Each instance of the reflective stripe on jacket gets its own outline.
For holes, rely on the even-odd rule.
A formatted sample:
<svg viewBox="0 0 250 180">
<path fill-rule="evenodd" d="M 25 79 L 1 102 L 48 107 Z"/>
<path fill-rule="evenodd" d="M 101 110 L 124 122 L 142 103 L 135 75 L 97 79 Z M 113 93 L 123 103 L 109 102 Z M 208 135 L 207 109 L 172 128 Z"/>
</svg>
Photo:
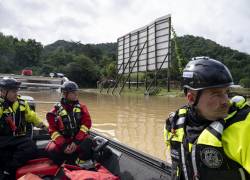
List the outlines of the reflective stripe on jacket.
<svg viewBox="0 0 250 180">
<path fill-rule="evenodd" d="M 239 96 L 236 96 L 232 98 L 231 103 L 234 104 L 229 115 L 226 119 L 226 123 L 225 128 L 223 132 L 222 141 L 224 151 L 228 157 L 244 167 L 244 168 L 250 175 L 250 142 L 249 144 L 250 135 L 249 130 L 250 132 L 250 108 L 246 101 L 243 97 Z"/>
<path fill-rule="evenodd" d="M 88 128 L 85 129 L 81 127 L 81 122 L 82 112 L 80 106 L 80 104 L 78 103 L 74 105 L 72 112 L 70 112 L 68 113 L 66 109 L 63 107 L 61 103 L 57 103 L 59 104 L 56 104 L 55 109 L 57 110 L 56 113 L 59 117 L 60 116 L 64 127 L 63 130 L 60 131 L 61 134 L 68 137 L 74 137 L 80 129 L 84 131 L 86 133 L 88 132 Z"/>
<path fill-rule="evenodd" d="M 8 136 L 12 135 L 16 136 L 25 135 L 26 133 L 26 126 L 27 122 L 30 123 L 34 124 L 35 126 L 39 126 L 42 122 L 42 120 L 37 116 L 35 112 L 31 110 L 29 106 L 27 101 L 22 99 L 18 96 L 18 99 L 11 105 L 13 106 L 6 105 L 3 100 L 0 104 L 0 135 L 4 136 Z"/>
<path fill-rule="evenodd" d="M 65 103 L 63 99 L 62 98 L 60 105 L 62 107 L 55 107 L 58 105 L 55 105 L 51 112 L 48 113 L 47 120 L 49 124 L 49 132 L 53 141 L 60 147 L 61 145 L 62 147 L 65 142 L 65 138 L 68 138 L 64 132 L 61 130 L 65 128 L 64 126 L 63 119 L 67 122 L 70 118 L 70 123 L 78 122 L 77 125 L 76 129 L 78 129 L 78 132 L 74 133 L 74 134 L 73 138 L 69 132 L 69 134 L 74 142 L 79 145 L 81 141 L 82 141 L 88 136 L 88 132 L 91 127 L 91 119 L 88 111 L 86 106 L 84 104 L 76 103 L 76 105 L 69 105 Z M 70 129 L 71 125 L 73 124 L 69 125 L 69 121 L 67 125 L 66 123 L 66 129 L 68 126 Z"/>
<path fill-rule="evenodd" d="M 174 116 L 169 119 L 166 124 L 166 127 L 164 131 L 164 136 L 167 144 L 170 148 L 170 152 L 172 161 L 172 179 L 211 179 L 215 180 L 218 179 L 246 179 L 248 175 L 242 166 L 236 160 L 232 161 L 226 153 L 227 151 L 223 149 L 222 142 L 224 146 L 224 141 L 222 141 L 222 135 L 224 138 L 224 127 L 226 132 L 234 123 L 228 127 L 227 123 L 231 122 L 232 116 L 225 120 L 216 121 L 212 122 L 208 127 L 204 129 L 194 143 L 190 144 L 185 137 L 186 135 L 185 131 L 186 121 L 187 114 L 189 110 L 188 108 L 181 108 L 176 112 Z M 240 107 L 243 109 L 247 105 L 244 103 L 240 105 L 235 103 L 233 106 Z M 235 146 L 231 142 L 228 146 Z M 233 111 L 230 115 L 233 113 L 238 114 Z M 230 136 L 234 133 L 230 132 Z M 240 109 L 236 107 L 237 111 Z"/>
</svg>

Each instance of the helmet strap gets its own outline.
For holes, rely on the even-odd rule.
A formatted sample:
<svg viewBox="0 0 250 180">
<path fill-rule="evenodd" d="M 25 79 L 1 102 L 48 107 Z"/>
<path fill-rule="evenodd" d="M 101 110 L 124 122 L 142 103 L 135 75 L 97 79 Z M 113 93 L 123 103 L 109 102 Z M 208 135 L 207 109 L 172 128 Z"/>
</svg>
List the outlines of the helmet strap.
<svg viewBox="0 0 250 180">
<path fill-rule="evenodd" d="M 201 97 L 202 91 L 203 90 L 199 90 L 197 93 L 194 104 L 191 106 L 196 107 L 198 105 L 200 97 Z"/>
<path fill-rule="evenodd" d="M 72 103 L 71 102 L 68 98 L 68 94 L 70 93 L 66 91 L 64 94 L 63 98 L 65 103 L 68 104 Z"/>
<path fill-rule="evenodd" d="M 65 99 L 66 101 L 68 98 L 68 93 L 69 92 L 65 91 L 61 93 L 61 98 Z"/>
<path fill-rule="evenodd" d="M 9 91 L 7 88 L 6 91 L 4 98 L 5 100 L 9 100 L 7 98 Z"/>
<path fill-rule="evenodd" d="M 78 100 L 76 101 L 72 101 L 67 98 L 67 95 L 62 98 L 62 99 L 65 104 L 74 104 L 78 102 Z M 67 94 L 68 94 L 68 93 L 67 92 Z"/>
<path fill-rule="evenodd" d="M 65 99 L 68 100 L 68 94 L 70 93 L 66 92 L 65 95 Z"/>
<path fill-rule="evenodd" d="M 188 90 L 187 88 L 184 88 L 184 93 L 186 97 Z"/>
</svg>

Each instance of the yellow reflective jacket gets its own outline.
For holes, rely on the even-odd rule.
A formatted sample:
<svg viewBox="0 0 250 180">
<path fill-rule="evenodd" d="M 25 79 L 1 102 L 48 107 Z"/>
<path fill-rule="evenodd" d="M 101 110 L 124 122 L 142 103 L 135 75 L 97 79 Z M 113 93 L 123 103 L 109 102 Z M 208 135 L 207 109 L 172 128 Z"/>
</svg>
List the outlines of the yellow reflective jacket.
<svg viewBox="0 0 250 180">
<path fill-rule="evenodd" d="M 25 135 L 26 133 L 26 124 L 31 122 L 34 126 L 38 127 L 42 125 L 43 123 L 41 119 L 39 118 L 35 112 L 31 110 L 27 101 L 22 99 L 18 96 L 18 99 L 11 105 L 13 106 L 5 105 L 3 99 L 0 103 L 0 134 L 1 136 L 18 135 Z M 6 121 L 7 117 L 12 120 L 12 125 L 13 123 L 16 128 L 15 132 L 12 130 L 10 126 Z"/>
<path fill-rule="evenodd" d="M 244 98 L 240 96 L 236 96 L 232 98 L 231 103 L 235 103 L 237 108 L 233 109 L 225 120 L 226 120 L 226 124 L 222 137 L 222 142 L 224 150 L 224 151 L 228 157 L 241 165 L 250 175 L 250 142 L 249 144 L 250 136 L 250 109 L 248 104 Z"/>
<path fill-rule="evenodd" d="M 202 132 L 194 144 L 186 143 L 185 136 L 185 127 L 186 115 L 188 111 L 188 108 L 182 108 L 169 118 L 164 129 L 164 136 L 167 146 L 170 147 L 170 151 L 172 162 L 172 179 L 179 179 L 183 178 L 188 179 L 198 179 L 202 176 L 202 179 L 210 178 L 215 179 L 226 179 L 230 178 L 237 179 L 243 179 L 249 176 L 245 171 L 249 172 L 250 154 L 249 143 L 247 143 L 249 136 L 245 130 L 249 129 L 249 120 L 250 116 L 248 114 L 250 109 L 243 97 L 236 97 L 231 100 L 232 106 L 229 116 L 223 120 L 213 122 L 205 129 Z M 239 124 L 244 124 L 244 132 L 239 129 L 243 126 Z"/>
</svg>

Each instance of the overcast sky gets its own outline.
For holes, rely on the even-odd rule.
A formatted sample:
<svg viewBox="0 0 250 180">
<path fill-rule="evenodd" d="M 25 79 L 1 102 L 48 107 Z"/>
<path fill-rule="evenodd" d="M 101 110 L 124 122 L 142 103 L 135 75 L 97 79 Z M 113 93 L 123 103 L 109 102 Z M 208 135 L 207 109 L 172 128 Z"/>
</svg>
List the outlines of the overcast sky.
<svg viewBox="0 0 250 180">
<path fill-rule="evenodd" d="M 29 39 L 27 38 L 35 39 L 45 45 L 52 43 L 57 40 L 62 39 L 69 41 L 79 41 L 84 44 L 87 43 L 93 43 L 116 42 L 118 37 L 122 36 L 153 21 L 157 18 L 169 14 L 172 16 L 172 23 L 178 35 L 182 35 L 189 34 L 197 36 L 201 36 L 214 41 L 224 46 L 227 46 L 250 54 L 250 0 L 218 0 L 214 1 L 208 0 L 0 0 L 0 31 L 7 35 L 12 35 L 20 38 Z"/>
</svg>

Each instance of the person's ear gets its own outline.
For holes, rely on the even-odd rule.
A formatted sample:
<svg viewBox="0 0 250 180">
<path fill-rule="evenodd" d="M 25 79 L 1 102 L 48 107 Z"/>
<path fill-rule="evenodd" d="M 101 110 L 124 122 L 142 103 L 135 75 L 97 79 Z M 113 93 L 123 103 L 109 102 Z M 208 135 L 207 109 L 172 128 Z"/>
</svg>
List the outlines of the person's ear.
<svg viewBox="0 0 250 180">
<path fill-rule="evenodd" d="M 193 105 L 195 101 L 195 94 L 193 92 L 189 91 L 188 91 L 186 96 L 188 101 L 188 104 Z"/>
<path fill-rule="evenodd" d="M 1 93 L 2 96 L 6 96 L 7 91 L 3 89 L 2 88 Z"/>
</svg>

